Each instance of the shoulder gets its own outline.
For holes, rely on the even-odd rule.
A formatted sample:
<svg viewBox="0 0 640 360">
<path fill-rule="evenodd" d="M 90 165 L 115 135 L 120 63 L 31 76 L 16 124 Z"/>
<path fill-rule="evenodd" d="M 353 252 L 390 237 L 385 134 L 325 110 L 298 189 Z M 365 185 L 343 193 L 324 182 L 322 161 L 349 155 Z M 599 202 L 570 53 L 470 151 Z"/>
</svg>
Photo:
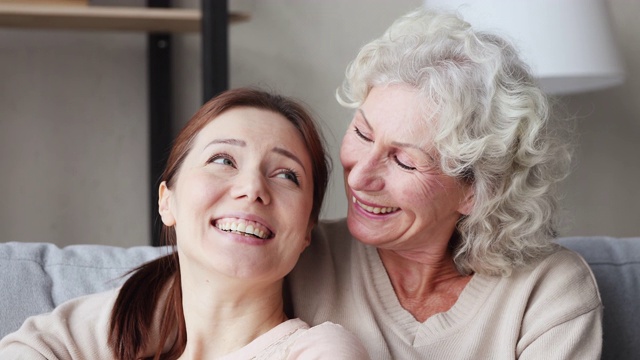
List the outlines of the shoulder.
<svg viewBox="0 0 640 360">
<path fill-rule="evenodd" d="M 304 273 L 313 276 L 320 272 L 326 275 L 328 270 L 343 266 L 348 263 L 351 255 L 351 249 L 353 241 L 346 224 L 346 220 L 342 220 L 322 221 L 317 224 L 313 230 L 310 245 L 303 252 L 293 272 L 293 275 Z"/>
<path fill-rule="evenodd" d="M 592 297 L 592 301 L 599 302 L 600 300 L 596 280 L 588 264 L 578 253 L 560 246 L 557 246 L 554 252 L 536 264 L 530 271 L 530 276 L 541 280 L 539 285 L 543 288 L 550 287 L 559 287 L 567 291 L 576 291 Z"/>
<path fill-rule="evenodd" d="M 357 273 L 356 269 L 361 260 L 354 250 L 358 245 L 352 238 L 348 230 L 345 219 L 334 221 L 322 221 L 314 228 L 310 244 L 303 252 L 293 270 L 287 277 L 293 309 L 292 313 L 311 324 L 318 324 L 326 320 L 332 319 L 333 314 L 344 306 L 349 306 L 344 303 L 353 288 L 353 279 Z"/>
<path fill-rule="evenodd" d="M 600 304 L 600 299 L 598 290 L 596 280 L 588 264 L 580 255 L 575 252 L 560 246 L 556 246 L 553 252 L 544 258 L 529 266 L 515 271 L 512 275 L 514 281 L 530 289 L 533 295 L 539 294 L 540 296 L 547 297 L 552 294 L 555 296 L 562 297 L 580 295 L 580 302 L 590 304 L 594 306 Z"/>
<path fill-rule="evenodd" d="M 335 220 L 321 220 L 314 228 L 312 234 L 312 242 L 314 241 L 325 244 L 330 243 L 348 243 L 351 237 L 347 224 L 346 219 L 339 219 Z"/>
<path fill-rule="evenodd" d="M 586 261 L 578 254 L 565 248 L 558 246 L 554 252 L 530 268 L 517 271 L 513 275 L 529 293 L 528 297 L 527 310 L 523 323 L 524 330 L 530 325 L 532 331 L 536 324 L 545 324 L 546 327 L 558 325 L 572 320 L 584 315 L 600 317 L 602 309 L 602 304 L 595 278 Z"/>
<path fill-rule="evenodd" d="M 294 343 L 289 354 L 289 359 L 323 359 L 327 358 L 348 360 L 347 359 L 361 360 L 369 359 L 367 352 L 359 339 L 353 334 L 340 325 L 330 322 L 324 322 L 305 331 Z"/>
<path fill-rule="evenodd" d="M 107 334 L 111 310 L 118 290 L 111 290 L 101 293 L 89 295 L 70 300 L 55 308 L 52 312 L 29 317 L 17 331 L 8 335 L 0 341 L 0 354 L 10 354 L 14 351 L 18 352 L 29 358 L 73 358 L 72 354 L 85 358 L 94 358 L 98 355 L 108 358 L 112 356 L 107 343 Z"/>
</svg>

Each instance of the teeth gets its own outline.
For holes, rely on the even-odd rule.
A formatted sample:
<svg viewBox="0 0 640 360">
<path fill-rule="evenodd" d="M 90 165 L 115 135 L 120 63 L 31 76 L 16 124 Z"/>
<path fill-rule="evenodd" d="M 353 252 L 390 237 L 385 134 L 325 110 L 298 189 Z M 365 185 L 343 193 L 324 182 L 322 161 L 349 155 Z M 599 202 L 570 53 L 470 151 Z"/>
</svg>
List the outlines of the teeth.
<svg viewBox="0 0 640 360">
<path fill-rule="evenodd" d="M 265 239 L 271 236 L 271 232 L 261 224 L 240 219 L 227 218 L 216 221 L 215 226 L 221 230 L 231 232 L 240 233 L 246 236 L 254 236 L 261 239 Z"/>
<path fill-rule="evenodd" d="M 398 207 L 374 207 L 364 204 L 359 201 L 353 196 L 352 197 L 352 201 L 353 203 L 357 203 L 361 208 L 370 213 L 377 214 L 381 214 L 390 213 L 395 211 L 399 209 Z"/>
</svg>

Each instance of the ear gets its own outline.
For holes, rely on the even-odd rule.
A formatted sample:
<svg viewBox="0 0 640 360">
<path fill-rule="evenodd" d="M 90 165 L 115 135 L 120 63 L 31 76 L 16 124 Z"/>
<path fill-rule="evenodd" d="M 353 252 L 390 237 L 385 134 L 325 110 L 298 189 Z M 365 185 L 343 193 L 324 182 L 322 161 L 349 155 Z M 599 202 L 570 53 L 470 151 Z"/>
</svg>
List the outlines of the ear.
<svg viewBox="0 0 640 360">
<path fill-rule="evenodd" d="M 468 185 L 465 190 L 465 194 L 458 208 L 458 212 L 463 215 L 469 215 L 475 203 L 475 189 L 472 185 Z"/>
<path fill-rule="evenodd" d="M 175 225 L 176 221 L 171 208 L 171 202 L 173 194 L 171 190 L 167 186 L 164 180 L 159 187 L 158 201 L 159 213 L 164 224 L 165 225 L 170 227 Z"/>
<path fill-rule="evenodd" d="M 309 222 L 309 224 L 306 233 L 304 245 L 302 249 L 303 250 L 305 249 L 310 245 L 311 241 L 311 237 L 312 231 L 315 225 L 315 223 Z"/>
</svg>

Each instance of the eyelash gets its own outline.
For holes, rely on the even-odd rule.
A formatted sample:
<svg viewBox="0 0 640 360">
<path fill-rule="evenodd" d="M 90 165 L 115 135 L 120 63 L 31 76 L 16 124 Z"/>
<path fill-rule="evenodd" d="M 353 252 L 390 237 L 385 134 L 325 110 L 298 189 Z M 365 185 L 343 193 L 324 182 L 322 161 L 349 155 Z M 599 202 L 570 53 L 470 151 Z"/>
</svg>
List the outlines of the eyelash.
<svg viewBox="0 0 640 360">
<path fill-rule="evenodd" d="M 403 169 L 411 171 L 416 170 L 416 169 L 417 168 L 406 165 L 399 160 L 398 157 L 394 155 L 393 158 L 397 165 Z"/>
<path fill-rule="evenodd" d="M 416 170 L 416 169 L 417 168 L 406 165 L 399 160 L 397 156 L 394 155 L 393 158 L 397 165 L 402 169 L 411 171 Z M 354 127 L 354 131 L 358 137 L 367 142 L 373 142 L 372 140 L 368 138 L 356 127 Z"/>
<path fill-rule="evenodd" d="M 232 166 L 235 168 L 235 163 L 233 159 L 233 157 L 228 154 L 224 153 L 220 153 L 212 156 L 207 160 L 207 164 L 213 163 L 215 161 L 219 159 L 223 159 L 227 160 L 231 162 L 231 164 L 226 164 Z"/>
<path fill-rule="evenodd" d="M 354 132 L 355 130 L 356 135 L 362 139 L 367 142 L 373 142 L 372 140 L 368 138 L 356 127 L 354 127 Z"/>
<path fill-rule="evenodd" d="M 278 174 L 278 175 L 282 174 L 291 175 L 292 178 L 287 178 L 298 186 L 300 185 L 299 180 L 299 175 L 295 170 L 286 168 L 288 169 L 282 169 Z"/>
<path fill-rule="evenodd" d="M 277 175 L 285 174 L 291 176 L 291 178 L 286 178 L 298 186 L 300 185 L 300 180 L 299 182 L 300 177 L 297 171 L 289 168 L 286 168 L 279 171 Z M 236 168 L 235 161 L 234 163 L 233 157 L 225 153 L 219 153 L 221 154 L 216 154 L 212 156 L 207 160 L 207 164 L 213 163 L 215 160 L 222 159 L 227 160 L 232 164 L 223 164 Z"/>
</svg>

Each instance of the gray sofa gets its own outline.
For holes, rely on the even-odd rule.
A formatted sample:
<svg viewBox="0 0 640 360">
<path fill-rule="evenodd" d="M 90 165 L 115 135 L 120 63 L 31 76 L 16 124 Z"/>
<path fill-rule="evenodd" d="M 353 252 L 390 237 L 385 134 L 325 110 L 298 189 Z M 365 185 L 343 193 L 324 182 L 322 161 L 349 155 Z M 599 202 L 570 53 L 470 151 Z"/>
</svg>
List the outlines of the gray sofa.
<svg viewBox="0 0 640 360">
<path fill-rule="evenodd" d="M 45 243 L 0 243 L 0 287 L 4 295 L 0 297 L 0 337 L 18 328 L 25 318 L 31 315 L 50 311 L 59 304 L 71 298 L 85 294 L 102 291 L 119 285 L 127 271 L 144 262 L 167 253 L 167 248 L 138 247 L 128 248 L 94 245 L 77 245 L 61 248 Z M 604 306 L 604 345 L 602 359 L 640 359 L 640 238 L 575 237 L 558 239 L 559 243 L 582 254 L 592 268 L 598 283 Z"/>
</svg>

